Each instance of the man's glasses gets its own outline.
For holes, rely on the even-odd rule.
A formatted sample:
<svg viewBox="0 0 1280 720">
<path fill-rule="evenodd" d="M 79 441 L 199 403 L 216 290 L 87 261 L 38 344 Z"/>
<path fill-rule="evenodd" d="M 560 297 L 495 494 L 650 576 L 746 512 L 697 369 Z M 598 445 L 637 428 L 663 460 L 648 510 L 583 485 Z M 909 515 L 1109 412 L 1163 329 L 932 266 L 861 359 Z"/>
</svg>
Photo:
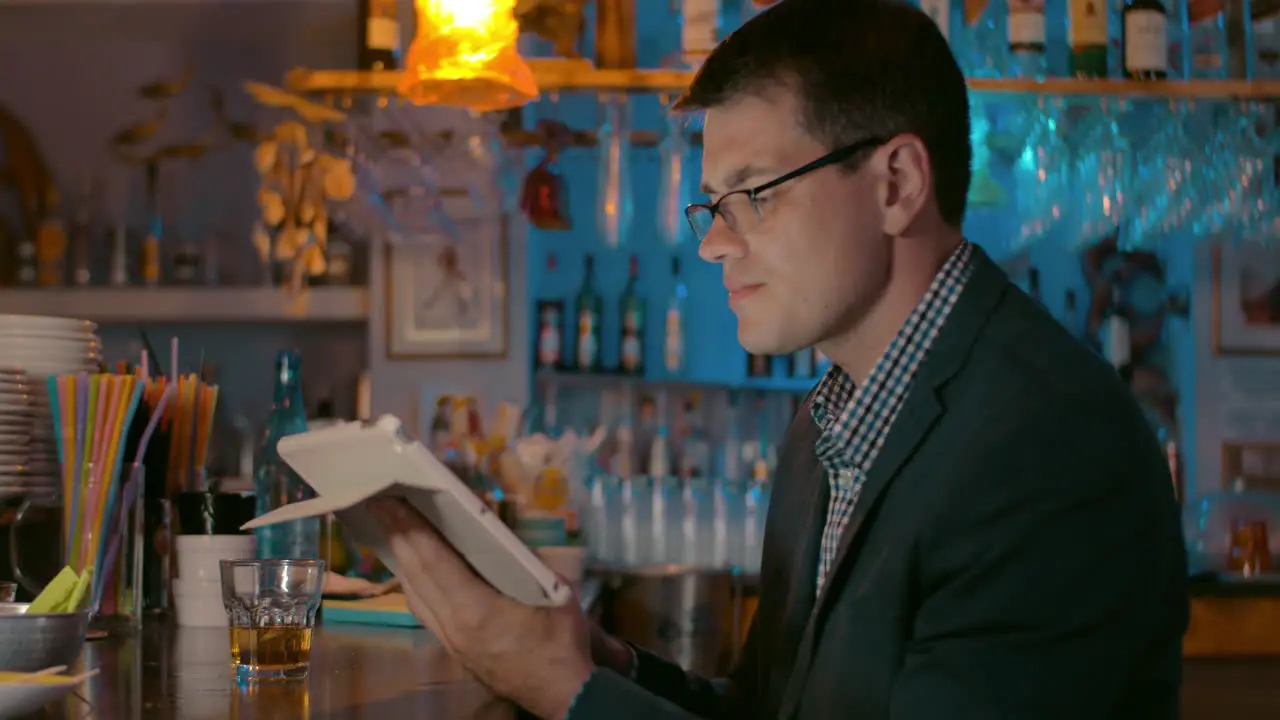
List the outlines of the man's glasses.
<svg viewBox="0 0 1280 720">
<path fill-rule="evenodd" d="M 869 138 L 837 149 L 803 166 L 753 188 L 737 190 L 724 194 L 717 202 L 706 204 L 690 204 L 685 208 L 686 217 L 698 240 L 703 240 L 711 228 L 717 216 L 723 218 L 730 230 L 739 234 L 749 232 L 756 228 L 763 217 L 757 199 L 760 194 L 795 179 L 830 165 L 844 161 L 863 151 L 884 144 L 885 140 L 878 138 Z"/>
</svg>

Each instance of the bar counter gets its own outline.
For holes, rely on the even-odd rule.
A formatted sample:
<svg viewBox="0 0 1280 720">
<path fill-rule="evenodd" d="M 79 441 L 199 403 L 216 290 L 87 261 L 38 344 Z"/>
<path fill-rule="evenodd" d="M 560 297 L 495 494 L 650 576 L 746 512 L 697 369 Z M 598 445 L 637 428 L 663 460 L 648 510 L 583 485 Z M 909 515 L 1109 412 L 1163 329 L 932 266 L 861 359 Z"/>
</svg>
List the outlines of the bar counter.
<svg viewBox="0 0 1280 720">
<path fill-rule="evenodd" d="M 313 641 L 311 673 L 305 682 L 262 683 L 251 687 L 237 687 L 230 668 L 229 639 L 226 629 L 180 628 L 163 622 L 145 626 L 139 636 L 88 641 L 81 659 L 81 671 L 96 667 L 100 673 L 80 686 L 82 698 L 72 696 L 32 717 L 126 720 L 141 718 L 200 720 L 223 718 L 282 720 L 369 718 L 431 718 L 435 720 L 503 720 L 516 717 L 512 704 L 495 698 L 460 667 L 426 629 L 336 625 L 317 628 Z"/>
<path fill-rule="evenodd" d="M 261 684 L 251 688 L 237 687 L 230 668 L 229 641 L 226 629 L 178 628 L 171 623 L 152 622 L 137 637 L 98 639 L 86 643 L 79 670 L 97 669 L 100 674 L 81 685 L 81 693 L 32 717 L 128 720 L 135 718 L 210 720 L 225 718 L 284 720 L 421 717 L 436 720 L 505 720 L 516 717 L 514 706 L 491 695 L 450 657 L 441 644 L 425 629 L 320 623 L 313 640 L 311 675 L 306 682 Z M 1182 720 L 1274 720 L 1280 717 L 1280 646 L 1271 645 L 1268 652 L 1241 652 L 1234 642 L 1225 647 L 1204 645 L 1184 659 Z M 1193 584 L 1193 625 L 1215 601 L 1239 602 L 1241 592 L 1255 597 L 1263 589 L 1198 583 Z M 605 584 L 593 577 L 584 583 L 578 598 L 597 619 Z M 1280 624 L 1280 594 L 1264 592 L 1254 600 L 1272 601 L 1261 606 L 1272 614 L 1267 627 L 1245 623 L 1247 629 L 1268 637 L 1270 626 Z M 1187 637 L 1188 651 L 1197 648 L 1195 629 Z M 1232 612 L 1229 628 L 1243 623 Z M 1211 632 L 1208 637 L 1229 637 L 1235 633 Z"/>
<path fill-rule="evenodd" d="M 307 682 L 262 684 L 254 688 L 237 688 L 229 667 L 228 637 L 225 630 L 183 628 L 153 623 L 139 637 L 89 641 L 80 664 L 101 672 L 81 686 L 82 699 L 72 696 L 32 718 L 80 718 L 98 720 L 158 719 L 209 720 L 228 718 L 287 720 L 366 718 L 430 718 L 434 720 L 505 720 L 516 717 L 512 705 L 496 698 L 466 674 L 427 630 L 343 625 L 319 627 L 313 643 L 313 667 Z M 1249 659 L 1188 659 L 1184 666 L 1183 720 L 1273 720 L 1280 716 L 1280 657 Z"/>
</svg>

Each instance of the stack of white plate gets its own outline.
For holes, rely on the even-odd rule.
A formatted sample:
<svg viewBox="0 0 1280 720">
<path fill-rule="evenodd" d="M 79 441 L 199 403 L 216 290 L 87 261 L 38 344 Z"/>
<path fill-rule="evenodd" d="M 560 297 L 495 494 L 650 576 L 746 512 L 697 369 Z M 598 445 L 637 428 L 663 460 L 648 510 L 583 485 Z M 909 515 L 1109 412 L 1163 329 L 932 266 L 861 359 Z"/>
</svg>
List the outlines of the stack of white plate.
<svg viewBox="0 0 1280 720">
<path fill-rule="evenodd" d="M 83 320 L 37 316 L 0 315 L 0 498 L 16 496 L 53 495 L 57 493 L 59 472 L 54 430 L 46 382 L 48 376 L 95 371 L 101 362 L 102 348 L 93 323 Z"/>
</svg>

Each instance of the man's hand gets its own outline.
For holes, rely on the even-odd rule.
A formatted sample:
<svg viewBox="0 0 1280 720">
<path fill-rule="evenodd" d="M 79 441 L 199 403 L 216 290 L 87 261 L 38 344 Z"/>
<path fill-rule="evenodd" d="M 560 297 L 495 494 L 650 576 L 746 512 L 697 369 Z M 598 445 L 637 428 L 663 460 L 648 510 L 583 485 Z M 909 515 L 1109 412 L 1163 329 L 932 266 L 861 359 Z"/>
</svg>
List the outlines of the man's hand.
<svg viewBox="0 0 1280 720">
<path fill-rule="evenodd" d="M 531 608 L 504 597 L 475 574 L 460 556 L 416 511 L 399 499 L 377 499 L 368 503 L 369 513 L 379 522 L 388 538 L 390 549 L 397 561 L 409 608 L 465 667 L 491 689 L 544 719 L 557 720 L 564 717 L 578 692 L 593 671 L 591 627 L 576 600 L 558 608 Z"/>
<path fill-rule="evenodd" d="M 590 628 L 591 635 L 590 644 L 593 662 L 597 665 L 611 670 L 627 678 L 632 674 L 635 658 L 632 651 L 626 644 L 592 624 Z"/>
</svg>

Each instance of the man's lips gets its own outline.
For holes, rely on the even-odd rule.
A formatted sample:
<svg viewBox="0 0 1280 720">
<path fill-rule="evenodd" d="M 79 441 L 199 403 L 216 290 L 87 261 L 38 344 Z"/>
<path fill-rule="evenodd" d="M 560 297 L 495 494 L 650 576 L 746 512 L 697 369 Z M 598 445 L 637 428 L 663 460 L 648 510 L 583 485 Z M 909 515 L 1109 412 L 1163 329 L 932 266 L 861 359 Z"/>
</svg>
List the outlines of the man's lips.
<svg viewBox="0 0 1280 720">
<path fill-rule="evenodd" d="M 763 287 L 763 284 L 738 284 L 734 285 L 726 285 L 729 295 L 729 304 L 733 304 L 745 301 Z"/>
</svg>

